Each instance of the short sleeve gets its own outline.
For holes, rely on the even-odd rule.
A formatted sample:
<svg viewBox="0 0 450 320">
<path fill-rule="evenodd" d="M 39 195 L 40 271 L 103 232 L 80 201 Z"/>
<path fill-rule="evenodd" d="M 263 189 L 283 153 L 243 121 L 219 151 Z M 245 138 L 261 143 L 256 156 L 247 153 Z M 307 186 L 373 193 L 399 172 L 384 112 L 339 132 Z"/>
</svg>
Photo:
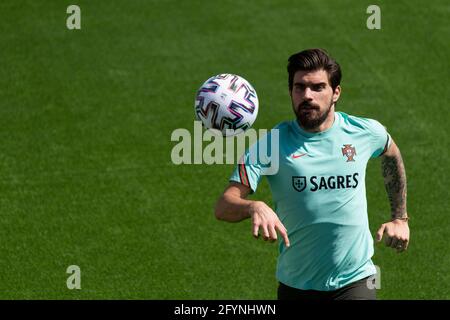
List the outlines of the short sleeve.
<svg viewBox="0 0 450 320">
<path fill-rule="evenodd" d="M 239 162 L 233 172 L 229 180 L 240 183 L 248 187 L 252 190 L 253 194 L 256 190 L 262 175 L 262 167 L 260 164 L 252 162 L 250 158 L 251 147 L 249 151 L 248 149 Z"/>
<path fill-rule="evenodd" d="M 384 126 L 379 122 L 375 120 L 371 119 L 369 121 L 369 125 L 368 129 L 370 130 L 371 136 L 372 153 L 371 157 L 374 158 L 381 156 L 389 147 L 392 141 L 391 137 Z"/>
<path fill-rule="evenodd" d="M 249 147 L 239 161 L 234 171 L 229 180 L 240 183 L 251 188 L 252 193 L 256 192 L 257 187 L 260 181 L 262 176 L 269 176 L 277 174 L 279 169 L 279 161 L 280 127 L 284 124 L 280 124 L 259 138 L 254 144 Z"/>
</svg>

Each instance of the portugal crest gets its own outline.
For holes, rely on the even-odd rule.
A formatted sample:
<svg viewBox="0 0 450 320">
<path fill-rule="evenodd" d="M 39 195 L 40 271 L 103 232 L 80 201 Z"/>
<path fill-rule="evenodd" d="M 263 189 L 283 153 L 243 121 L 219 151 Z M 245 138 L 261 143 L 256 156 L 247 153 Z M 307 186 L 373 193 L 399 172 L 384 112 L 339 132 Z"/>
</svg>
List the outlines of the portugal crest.
<svg viewBox="0 0 450 320">
<path fill-rule="evenodd" d="M 292 179 L 292 184 L 295 190 L 299 192 L 303 191 L 306 187 L 306 177 L 304 176 L 293 176 Z"/>
<path fill-rule="evenodd" d="M 352 147 L 351 144 L 344 144 L 344 146 L 342 149 L 342 154 L 347 157 L 347 162 L 354 161 L 354 156 L 356 155 L 356 151 L 355 147 Z"/>
</svg>

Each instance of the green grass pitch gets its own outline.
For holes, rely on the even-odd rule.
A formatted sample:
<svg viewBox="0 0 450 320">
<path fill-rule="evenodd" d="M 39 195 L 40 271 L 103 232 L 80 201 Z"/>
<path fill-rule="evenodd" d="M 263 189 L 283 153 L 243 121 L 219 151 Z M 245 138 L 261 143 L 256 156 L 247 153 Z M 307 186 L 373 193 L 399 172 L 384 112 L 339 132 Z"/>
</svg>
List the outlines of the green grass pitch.
<svg viewBox="0 0 450 320">
<path fill-rule="evenodd" d="M 324 47 L 343 67 L 342 96 L 337 109 L 348 113 L 377 119 L 386 126 L 402 151 L 408 176 L 408 210 L 410 215 L 411 243 L 408 253 L 399 255 L 382 245 L 376 245 L 374 261 L 381 269 L 380 299 L 450 299 L 449 207 L 448 174 L 450 169 L 449 146 L 449 24 L 450 6 L 448 1 L 375 1 L 381 7 L 381 30 L 368 30 L 366 9 L 373 1 L 278 1 L 262 0 L 240 1 L 86 1 L 21 1 L 3 0 L 0 4 L 0 299 L 276 299 L 275 273 L 277 246 L 252 239 L 250 221 L 232 224 L 215 221 L 213 207 L 233 170 L 233 165 L 174 165 L 171 161 L 171 132 L 177 128 L 193 129 L 193 104 L 195 92 L 205 79 L 219 73 L 236 73 L 248 79 L 259 93 L 260 109 L 254 128 L 269 128 L 293 116 L 288 94 L 286 65 L 289 54 L 311 47 Z M 382 179 L 379 160 L 371 160 L 366 179 L 370 221 L 373 234 L 389 216 L 389 206 Z M 67 8 L 72 3 L 81 7 L 81 30 L 66 29 Z M 66 269 L 70 264 L 81 267 L 81 290 L 68 290 Z M 264 180 L 253 198 L 272 203 L 268 183 Z"/>
</svg>

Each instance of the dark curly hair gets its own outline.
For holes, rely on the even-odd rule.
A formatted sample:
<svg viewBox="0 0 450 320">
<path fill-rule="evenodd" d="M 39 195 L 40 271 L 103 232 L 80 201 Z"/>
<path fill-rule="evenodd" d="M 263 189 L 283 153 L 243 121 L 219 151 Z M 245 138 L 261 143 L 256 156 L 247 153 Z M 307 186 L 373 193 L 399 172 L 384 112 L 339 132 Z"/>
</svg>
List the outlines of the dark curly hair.
<svg viewBox="0 0 450 320">
<path fill-rule="evenodd" d="M 297 71 L 310 71 L 325 70 L 327 73 L 329 82 L 333 90 L 340 84 L 342 75 L 340 65 L 331 57 L 328 54 L 325 50 L 316 48 L 317 49 L 308 49 L 292 55 L 289 57 L 288 62 L 287 70 L 289 75 L 289 90 L 292 91 L 293 86 L 293 82 L 294 76 Z"/>
</svg>

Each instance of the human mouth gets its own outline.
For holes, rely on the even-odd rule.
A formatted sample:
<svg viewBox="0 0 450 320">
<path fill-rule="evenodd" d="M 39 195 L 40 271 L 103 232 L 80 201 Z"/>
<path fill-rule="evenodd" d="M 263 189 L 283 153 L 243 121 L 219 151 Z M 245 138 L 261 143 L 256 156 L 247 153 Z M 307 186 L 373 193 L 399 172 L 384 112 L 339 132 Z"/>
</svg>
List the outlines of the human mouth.
<svg viewBox="0 0 450 320">
<path fill-rule="evenodd" d="M 300 105 L 300 111 L 306 111 L 304 112 L 309 111 L 307 112 L 315 110 L 316 112 L 319 108 L 316 106 L 312 105 L 308 103 L 305 103 Z"/>
<path fill-rule="evenodd" d="M 317 111 L 317 108 L 302 108 L 300 111 L 303 113 L 312 113 L 313 111 Z"/>
</svg>

